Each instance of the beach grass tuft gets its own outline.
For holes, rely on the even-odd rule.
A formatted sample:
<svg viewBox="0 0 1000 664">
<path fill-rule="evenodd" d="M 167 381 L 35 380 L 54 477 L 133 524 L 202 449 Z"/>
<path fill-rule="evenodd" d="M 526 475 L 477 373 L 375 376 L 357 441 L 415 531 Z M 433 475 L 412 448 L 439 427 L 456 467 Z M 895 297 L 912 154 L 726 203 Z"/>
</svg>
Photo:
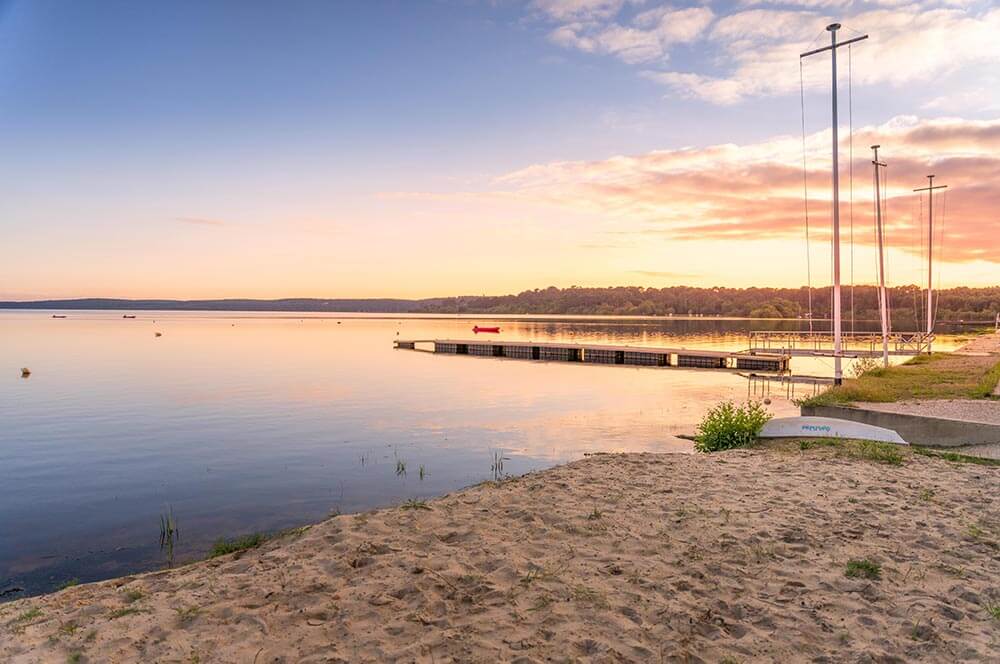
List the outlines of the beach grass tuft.
<svg viewBox="0 0 1000 664">
<path fill-rule="evenodd" d="M 38 607 L 34 607 L 20 614 L 14 619 L 13 623 L 22 623 L 30 621 L 42 616 L 42 611 Z"/>
<path fill-rule="evenodd" d="M 835 439 L 805 439 L 798 441 L 799 449 L 804 451 L 807 450 L 822 447 L 836 447 L 841 444 L 839 440 Z"/>
<path fill-rule="evenodd" d="M 200 613 L 201 609 L 195 605 L 190 607 L 178 607 L 174 609 L 177 615 L 178 624 L 182 626 L 187 624 L 194 620 Z"/>
<path fill-rule="evenodd" d="M 828 438 L 819 438 L 815 439 L 802 439 L 790 441 L 769 441 L 761 444 L 770 449 L 788 449 L 789 444 L 797 446 L 799 450 L 804 451 L 815 449 L 834 449 L 836 455 L 892 465 L 901 465 L 905 458 L 901 447 L 894 444 L 875 441 L 850 439 Z"/>
<path fill-rule="evenodd" d="M 425 500 L 413 499 L 409 499 L 400 506 L 400 509 L 407 510 L 430 510 L 432 509 Z"/>
<path fill-rule="evenodd" d="M 852 559 L 848 561 L 845 570 L 845 575 L 852 578 L 863 578 L 871 580 L 876 580 L 881 578 L 881 566 L 877 563 L 869 559 Z"/>
<path fill-rule="evenodd" d="M 130 604 L 135 602 L 141 599 L 144 595 L 143 591 L 136 589 L 129 589 L 124 594 L 124 601 Z"/>
<path fill-rule="evenodd" d="M 903 461 L 903 455 L 896 446 L 892 444 L 873 441 L 858 441 L 854 446 L 854 456 L 865 460 L 892 465 L 902 465 Z"/>
<path fill-rule="evenodd" d="M 987 466 L 1000 466 L 1000 459 L 994 459 L 938 450 L 917 446 L 910 446 L 913 453 L 928 457 L 937 458 L 956 463 L 966 463 Z"/>
<path fill-rule="evenodd" d="M 246 551 L 260 546 L 266 542 L 268 538 L 265 534 L 258 532 L 229 539 L 223 538 L 217 539 L 207 557 L 213 558 L 229 554 Z"/>
<path fill-rule="evenodd" d="M 109 614 L 109 618 L 113 620 L 116 619 L 131 615 L 136 615 L 144 612 L 140 609 L 135 607 L 125 607 L 113 611 Z"/>
<path fill-rule="evenodd" d="M 992 619 L 996 621 L 1000 621 L 1000 604 L 996 604 L 988 603 L 985 607 L 987 613 Z"/>
<path fill-rule="evenodd" d="M 67 588 L 79 585 L 79 579 L 73 578 L 65 581 L 58 586 L 56 590 L 63 590 Z"/>
</svg>

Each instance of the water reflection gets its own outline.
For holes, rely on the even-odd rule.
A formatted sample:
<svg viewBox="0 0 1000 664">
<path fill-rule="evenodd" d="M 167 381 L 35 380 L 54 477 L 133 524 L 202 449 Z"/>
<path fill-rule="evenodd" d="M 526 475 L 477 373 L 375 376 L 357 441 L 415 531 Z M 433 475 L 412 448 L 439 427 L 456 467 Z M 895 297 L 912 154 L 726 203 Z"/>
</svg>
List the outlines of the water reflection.
<svg viewBox="0 0 1000 664">
<path fill-rule="evenodd" d="M 747 397 L 747 380 L 729 372 L 545 363 L 393 351 L 395 338 L 470 338 L 473 324 L 500 326 L 502 339 L 745 349 L 750 321 L 686 320 L 508 320 L 398 317 L 390 318 L 144 312 L 125 320 L 120 313 L 64 312 L 66 319 L 51 319 L 51 312 L 0 312 L 0 451 L 0 593 L 14 586 L 41 593 L 72 577 L 87 581 L 162 565 L 159 517 L 170 509 L 185 533 L 170 552 L 179 562 L 203 554 L 215 538 L 256 531 L 271 531 L 323 518 L 333 511 L 348 512 L 438 495 L 475 482 L 544 467 L 598 451 L 690 451 L 690 443 L 677 435 L 691 433 L 708 403 Z M 795 358 L 792 368 L 798 373 L 829 374 L 829 359 Z M 796 413 L 795 406 L 778 393 L 769 408 L 778 416 Z M 770 323 L 777 328 L 794 329 L 799 323 Z M 20 367 L 30 367 L 30 380 L 21 380 Z"/>
</svg>

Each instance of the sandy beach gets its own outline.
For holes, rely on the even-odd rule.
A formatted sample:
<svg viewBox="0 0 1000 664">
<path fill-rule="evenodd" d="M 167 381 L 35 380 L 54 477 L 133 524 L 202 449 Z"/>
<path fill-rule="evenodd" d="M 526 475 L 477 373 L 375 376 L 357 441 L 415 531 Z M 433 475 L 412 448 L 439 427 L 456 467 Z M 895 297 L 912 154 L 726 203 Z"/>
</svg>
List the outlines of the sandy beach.
<svg viewBox="0 0 1000 664">
<path fill-rule="evenodd" d="M 0 605 L 0 661 L 7 662 L 638 662 L 905 662 L 998 661 L 1000 652 L 1000 530 L 1000 468 L 944 461 L 907 453 L 901 466 L 881 464 L 828 446 L 806 449 L 787 444 L 707 455 L 657 454 L 600 455 L 520 478 L 480 485 L 428 502 L 334 518 L 254 550 L 164 571 L 70 588 L 54 594 Z"/>
</svg>

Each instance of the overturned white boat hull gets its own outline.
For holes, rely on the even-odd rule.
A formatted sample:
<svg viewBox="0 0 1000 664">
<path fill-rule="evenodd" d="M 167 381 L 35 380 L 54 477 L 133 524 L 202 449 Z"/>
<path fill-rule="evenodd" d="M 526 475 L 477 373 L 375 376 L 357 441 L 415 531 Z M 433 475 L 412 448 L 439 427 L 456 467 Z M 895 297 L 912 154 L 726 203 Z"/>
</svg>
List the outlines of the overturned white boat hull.
<svg viewBox="0 0 1000 664">
<path fill-rule="evenodd" d="M 896 431 L 885 428 L 853 421 L 827 417 L 807 416 L 776 418 L 767 422 L 758 437 L 763 438 L 786 438 L 815 437 L 870 440 L 905 445 L 909 445 Z"/>
</svg>

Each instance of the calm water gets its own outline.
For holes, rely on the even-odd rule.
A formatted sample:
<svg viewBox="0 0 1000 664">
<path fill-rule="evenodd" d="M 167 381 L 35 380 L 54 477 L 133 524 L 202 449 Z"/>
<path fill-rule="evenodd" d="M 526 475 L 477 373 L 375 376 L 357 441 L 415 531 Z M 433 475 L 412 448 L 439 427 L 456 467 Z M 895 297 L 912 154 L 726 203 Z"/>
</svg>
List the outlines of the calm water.
<svg viewBox="0 0 1000 664">
<path fill-rule="evenodd" d="M 0 591 L 5 599 L 46 591 L 71 578 L 88 581 L 164 565 L 159 545 L 159 515 L 170 508 L 179 523 L 178 560 L 200 557 L 217 537 L 274 530 L 315 521 L 335 510 L 350 512 L 443 493 L 492 477 L 493 452 L 503 450 L 504 473 L 517 474 L 571 460 L 594 451 L 690 451 L 690 443 L 675 436 L 692 432 L 705 407 L 724 398 L 746 399 L 748 383 L 736 374 L 698 370 L 622 368 L 436 355 L 391 349 L 394 338 L 470 338 L 472 324 L 501 324 L 502 338 L 744 349 L 749 321 L 568 319 L 555 321 L 341 316 L 146 312 L 126 321 L 120 312 L 61 312 L 67 319 L 53 319 L 48 311 L 0 312 Z M 794 360 L 796 372 L 828 374 L 828 360 Z M 771 409 L 776 415 L 798 414 L 791 403 L 774 393 Z M 33 371 L 28 379 L 19 378 L 22 365 Z"/>
</svg>

